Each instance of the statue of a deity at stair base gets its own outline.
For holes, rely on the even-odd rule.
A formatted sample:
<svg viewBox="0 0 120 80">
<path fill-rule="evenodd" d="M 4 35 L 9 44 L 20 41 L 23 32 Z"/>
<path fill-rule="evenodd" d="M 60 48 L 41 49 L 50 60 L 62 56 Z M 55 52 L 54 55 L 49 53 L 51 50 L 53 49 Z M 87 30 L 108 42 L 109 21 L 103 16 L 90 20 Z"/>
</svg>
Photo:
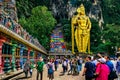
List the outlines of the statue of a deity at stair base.
<svg viewBox="0 0 120 80">
<path fill-rule="evenodd" d="M 74 35 L 75 37 L 77 47 L 78 51 L 78 52 L 85 53 L 86 53 L 87 48 L 88 46 L 88 53 L 90 53 L 90 36 L 91 24 L 90 20 L 88 16 L 87 17 L 85 13 L 85 9 L 82 3 L 79 8 L 78 7 L 77 12 L 78 14 L 72 17 L 72 23 L 71 21 L 72 27 L 72 53 L 74 53 Z"/>
</svg>

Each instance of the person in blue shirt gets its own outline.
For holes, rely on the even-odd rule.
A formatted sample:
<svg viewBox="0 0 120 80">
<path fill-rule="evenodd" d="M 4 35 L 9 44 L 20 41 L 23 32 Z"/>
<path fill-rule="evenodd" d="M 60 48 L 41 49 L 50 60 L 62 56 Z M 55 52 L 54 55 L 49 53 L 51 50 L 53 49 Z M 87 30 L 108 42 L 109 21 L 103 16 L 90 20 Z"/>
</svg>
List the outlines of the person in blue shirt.
<svg viewBox="0 0 120 80">
<path fill-rule="evenodd" d="M 110 61 L 110 57 L 108 56 L 103 57 L 106 59 L 106 64 L 109 68 L 110 69 L 110 73 L 108 77 L 108 80 L 114 80 L 114 78 L 112 76 L 112 72 L 114 69 L 113 63 Z"/>
<path fill-rule="evenodd" d="M 91 61 L 91 57 L 89 56 L 87 56 L 86 59 L 87 62 L 85 64 L 82 75 L 83 77 L 85 74 L 85 80 L 92 80 L 93 79 L 94 71 L 94 66 L 92 62 Z"/>
<path fill-rule="evenodd" d="M 105 56 L 106 62 L 106 63 L 108 66 L 111 72 L 112 70 L 113 72 L 113 69 L 114 67 L 112 62 L 111 62 L 109 57 L 107 56 Z"/>
<path fill-rule="evenodd" d="M 82 68 L 82 57 L 81 59 L 78 55 L 77 60 L 77 69 L 78 75 L 81 70 Z"/>
</svg>

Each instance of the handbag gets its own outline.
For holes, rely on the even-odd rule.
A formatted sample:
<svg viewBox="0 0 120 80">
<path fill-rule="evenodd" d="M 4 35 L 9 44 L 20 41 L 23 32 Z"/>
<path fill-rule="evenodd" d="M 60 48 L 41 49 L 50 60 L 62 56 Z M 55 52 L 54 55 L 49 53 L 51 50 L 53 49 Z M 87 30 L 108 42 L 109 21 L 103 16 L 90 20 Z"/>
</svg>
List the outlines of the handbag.
<svg viewBox="0 0 120 80">
<path fill-rule="evenodd" d="M 109 77 L 110 75 L 110 78 L 114 79 L 118 78 L 118 74 L 117 76 L 116 71 L 112 70 L 114 71 L 111 71 Z"/>
</svg>

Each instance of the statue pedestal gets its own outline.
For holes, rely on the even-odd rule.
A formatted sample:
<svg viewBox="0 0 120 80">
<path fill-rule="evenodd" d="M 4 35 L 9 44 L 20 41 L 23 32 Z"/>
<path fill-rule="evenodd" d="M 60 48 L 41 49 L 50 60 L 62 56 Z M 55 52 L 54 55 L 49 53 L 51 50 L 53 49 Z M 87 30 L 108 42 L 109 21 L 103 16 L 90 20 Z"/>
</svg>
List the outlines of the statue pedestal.
<svg viewBox="0 0 120 80">
<path fill-rule="evenodd" d="M 76 56 L 80 56 L 84 58 L 89 55 L 91 55 L 91 54 L 80 52 L 75 52 L 74 56 L 75 55 Z"/>
</svg>

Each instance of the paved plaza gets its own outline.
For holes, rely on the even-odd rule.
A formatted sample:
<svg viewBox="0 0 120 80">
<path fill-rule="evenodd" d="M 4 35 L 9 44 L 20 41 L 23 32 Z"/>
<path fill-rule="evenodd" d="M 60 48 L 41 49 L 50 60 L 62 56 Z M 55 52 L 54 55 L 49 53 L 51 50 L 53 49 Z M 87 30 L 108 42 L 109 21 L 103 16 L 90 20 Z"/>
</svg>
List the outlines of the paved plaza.
<svg viewBox="0 0 120 80">
<path fill-rule="evenodd" d="M 84 78 L 85 77 L 81 76 L 81 71 L 79 75 L 68 75 L 66 72 L 65 75 L 62 75 L 62 67 L 60 64 L 57 72 L 56 70 L 54 73 L 54 80 L 84 80 Z M 36 80 L 36 75 L 37 77 L 36 71 L 34 68 L 32 78 L 29 77 L 30 75 L 27 77 L 29 78 L 24 78 L 25 75 L 23 74 L 21 74 L 9 80 Z M 44 69 L 43 76 L 43 80 L 49 80 L 47 76 L 47 69 L 45 64 Z"/>
</svg>

